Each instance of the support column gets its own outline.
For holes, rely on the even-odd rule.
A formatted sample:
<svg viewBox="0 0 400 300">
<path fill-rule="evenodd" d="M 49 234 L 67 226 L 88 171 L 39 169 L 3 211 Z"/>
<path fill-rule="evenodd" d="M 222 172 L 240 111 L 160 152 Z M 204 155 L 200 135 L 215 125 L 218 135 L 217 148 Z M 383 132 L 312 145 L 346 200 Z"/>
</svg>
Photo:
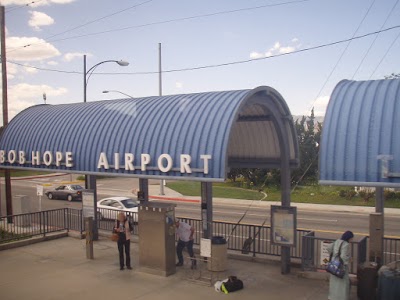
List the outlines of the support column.
<svg viewBox="0 0 400 300">
<path fill-rule="evenodd" d="M 149 196 L 148 179 L 139 178 L 139 185 L 138 200 L 146 202 L 149 201 Z"/>
<path fill-rule="evenodd" d="M 369 244 L 369 261 L 376 262 L 380 267 L 383 262 L 383 250 L 384 228 L 384 189 L 381 187 L 376 187 L 375 192 L 376 197 L 375 202 L 375 213 L 370 214 L 370 221 Z"/>
<path fill-rule="evenodd" d="M 291 204 L 290 193 L 291 188 L 290 183 L 290 174 L 289 163 L 282 163 L 282 165 L 286 165 L 285 166 L 281 168 L 281 205 L 284 207 L 290 207 Z M 289 274 L 290 272 L 290 247 L 288 246 L 281 246 L 281 274 Z M 283 161 L 288 160 L 287 158 L 283 158 Z"/>
<path fill-rule="evenodd" d="M 210 239 L 212 238 L 212 233 L 213 235 L 212 228 L 213 221 L 212 214 L 212 183 L 208 182 L 202 182 L 201 185 L 201 212 L 203 231 L 203 238 Z"/>
<path fill-rule="evenodd" d="M 94 204 L 94 212 L 93 231 L 93 240 L 96 241 L 98 240 L 98 225 L 97 202 L 97 187 L 96 176 L 94 175 L 86 175 L 85 178 L 85 188 L 91 190 L 93 190 Z"/>
</svg>

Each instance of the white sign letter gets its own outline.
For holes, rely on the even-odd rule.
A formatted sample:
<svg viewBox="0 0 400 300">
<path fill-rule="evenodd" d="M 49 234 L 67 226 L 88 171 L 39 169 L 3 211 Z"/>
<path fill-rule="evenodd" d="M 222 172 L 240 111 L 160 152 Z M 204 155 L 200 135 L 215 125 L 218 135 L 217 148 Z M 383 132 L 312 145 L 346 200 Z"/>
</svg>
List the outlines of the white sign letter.
<svg viewBox="0 0 400 300">
<path fill-rule="evenodd" d="M 134 159 L 134 155 L 131 153 L 125 153 L 125 170 L 132 170 L 133 172 L 134 168 L 134 164 L 133 166 Z"/>
<path fill-rule="evenodd" d="M 100 169 L 100 168 L 109 169 L 109 165 L 107 157 L 105 153 L 103 152 L 101 152 L 99 157 L 98 164 L 97 168 Z"/>
<path fill-rule="evenodd" d="M 186 154 L 182 154 L 180 157 L 180 172 L 183 173 L 192 173 L 190 166 L 191 160 L 191 156 Z"/>
<path fill-rule="evenodd" d="M 120 157 L 119 153 L 114 153 L 114 168 L 115 170 L 119 170 L 120 166 Z"/>
<path fill-rule="evenodd" d="M 61 164 L 63 157 L 63 156 L 62 152 L 56 152 L 56 165 L 58 168 Z"/>
<path fill-rule="evenodd" d="M 66 163 L 66 167 L 73 167 L 73 161 L 72 152 L 66 152 L 65 163 Z"/>
<path fill-rule="evenodd" d="M 172 168 L 173 162 L 171 156 L 168 154 L 163 154 L 159 156 L 158 161 L 158 167 L 161 172 L 169 172 Z M 164 167 L 163 162 L 164 158 L 167 162 L 167 166 Z"/>
<path fill-rule="evenodd" d="M 23 151 L 19 151 L 19 164 L 23 165 L 23 163 L 24 165 L 26 161 L 25 156 L 25 152 Z"/>
<path fill-rule="evenodd" d="M 40 152 L 38 151 L 32 151 L 32 165 L 40 165 Z"/>
<path fill-rule="evenodd" d="M 16 151 L 14 150 L 10 150 L 8 153 L 8 161 L 11 165 L 12 164 L 16 161 Z"/>
<path fill-rule="evenodd" d="M 5 151 L 4 150 L 0 150 L 0 163 L 4 163 L 5 161 Z"/>
<path fill-rule="evenodd" d="M 204 174 L 208 174 L 209 172 L 209 165 L 208 160 L 210 160 L 212 158 L 211 155 L 200 155 L 200 159 L 203 159 L 204 161 Z"/>
<path fill-rule="evenodd" d="M 146 171 L 146 165 L 149 164 L 151 159 L 149 154 L 141 154 L 141 169 L 142 171 Z"/>
<path fill-rule="evenodd" d="M 46 166 L 50 166 L 51 165 L 53 160 L 53 156 L 51 152 L 49 151 L 45 151 L 45 153 L 43 155 L 43 161 Z"/>
</svg>

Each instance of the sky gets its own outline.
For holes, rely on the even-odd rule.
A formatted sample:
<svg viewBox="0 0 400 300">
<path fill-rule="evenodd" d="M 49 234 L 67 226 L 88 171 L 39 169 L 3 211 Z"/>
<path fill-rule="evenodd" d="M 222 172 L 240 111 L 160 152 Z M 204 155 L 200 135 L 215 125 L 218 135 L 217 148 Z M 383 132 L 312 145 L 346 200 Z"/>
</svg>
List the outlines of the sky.
<svg viewBox="0 0 400 300">
<path fill-rule="evenodd" d="M 87 101 L 98 101 L 130 97 L 143 97 L 159 95 L 159 43 L 161 43 L 162 69 L 162 94 L 167 95 L 229 90 L 251 89 L 261 86 L 271 86 L 283 96 L 292 114 L 309 116 L 313 107 L 316 116 L 323 116 L 332 91 L 341 80 L 375 80 L 394 73 L 400 73 L 400 26 L 400 0 L 218 0 L 54 0 L 1 0 L 0 4 L 5 7 L 7 73 L 9 119 L 30 106 L 44 103 L 44 92 L 47 104 L 69 104 L 83 101 L 83 55 L 87 55 L 87 71 L 98 63 L 109 60 L 130 62 L 128 66 L 120 66 L 113 62 L 102 63 L 94 69 L 87 86 Z"/>
</svg>

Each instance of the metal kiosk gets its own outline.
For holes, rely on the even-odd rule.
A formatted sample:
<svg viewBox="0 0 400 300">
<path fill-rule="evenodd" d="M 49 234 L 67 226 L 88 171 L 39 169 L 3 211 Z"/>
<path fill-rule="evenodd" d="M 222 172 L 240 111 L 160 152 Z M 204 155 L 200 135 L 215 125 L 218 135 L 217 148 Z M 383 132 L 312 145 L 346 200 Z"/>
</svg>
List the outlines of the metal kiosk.
<svg viewBox="0 0 400 300">
<path fill-rule="evenodd" d="M 156 275 L 167 276 L 174 274 L 176 272 L 175 233 L 175 228 L 174 224 L 175 216 L 175 205 L 156 202 L 143 202 L 139 207 L 139 265 L 139 269 L 140 271 Z"/>
</svg>

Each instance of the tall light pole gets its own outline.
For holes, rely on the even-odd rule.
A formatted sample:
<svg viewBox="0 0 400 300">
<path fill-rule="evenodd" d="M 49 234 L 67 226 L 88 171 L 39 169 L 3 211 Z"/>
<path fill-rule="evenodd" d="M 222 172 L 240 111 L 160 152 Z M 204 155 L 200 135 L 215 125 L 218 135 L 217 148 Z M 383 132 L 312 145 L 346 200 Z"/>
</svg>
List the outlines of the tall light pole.
<svg viewBox="0 0 400 300">
<path fill-rule="evenodd" d="M 129 64 L 129 62 L 121 60 L 120 61 L 114 60 L 108 60 L 100 62 L 91 67 L 89 70 L 86 70 L 86 55 L 84 55 L 84 69 L 83 73 L 84 77 L 84 102 L 86 102 L 87 96 L 87 85 L 90 78 L 93 73 L 94 69 L 98 67 L 100 65 L 105 63 L 112 62 L 116 63 L 121 66 L 128 66 Z"/>
<path fill-rule="evenodd" d="M 92 175 L 85 175 L 85 188 L 93 191 L 93 197 L 94 195 L 93 204 L 94 217 L 93 230 L 93 240 L 98 240 L 97 216 L 97 193 L 96 176 Z M 112 60 L 101 61 L 93 66 L 88 70 L 86 70 L 86 54 L 83 58 L 84 60 L 84 68 L 83 72 L 84 86 L 84 103 L 86 103 L 87 95 L 87 88 L 88 82 L 93 72 L 99 65 L 110 62 L 114 62 L 121 66 L 128 66 L 129 62 L 121 60 L 120 61 Z"/>
<path fill-rule="evenodd" d="M 119 93 L 128 97 L 134 99 L 134 97 L 130 95 L 120 91 L 116 90 L 105 90 L 101 93 L 110 93 L 114 92 L 115 93 Z"/>
</svg>

